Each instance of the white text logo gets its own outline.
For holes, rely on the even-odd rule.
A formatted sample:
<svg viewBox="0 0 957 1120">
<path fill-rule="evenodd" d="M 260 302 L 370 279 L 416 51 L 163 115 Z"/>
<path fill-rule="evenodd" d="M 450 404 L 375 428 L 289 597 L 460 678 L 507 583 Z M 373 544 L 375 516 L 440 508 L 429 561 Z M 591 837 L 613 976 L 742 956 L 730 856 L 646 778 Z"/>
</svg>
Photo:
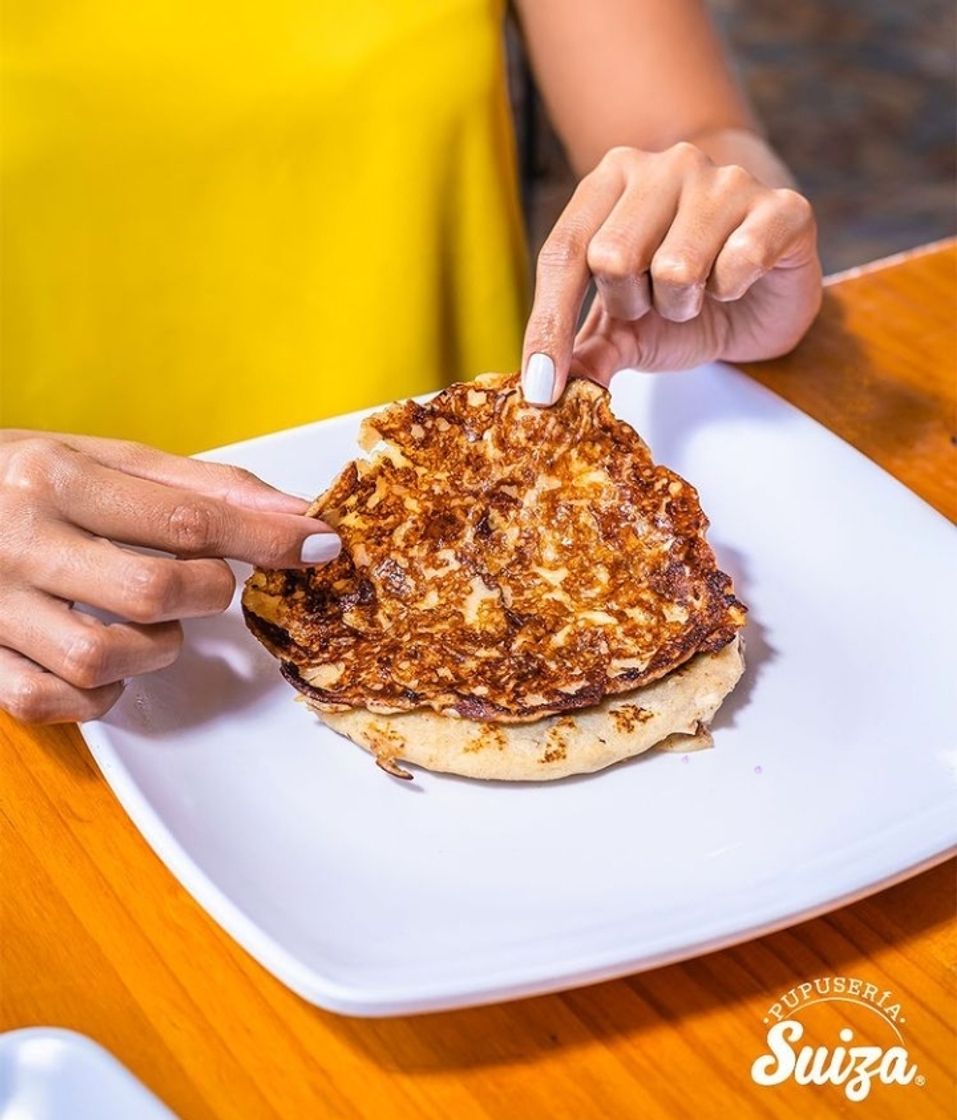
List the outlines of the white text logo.
<svg viewBox="0 0 957 1120">
<path fill-rule="evenodd" d="M 759 1086 L 779 1085 L 791 1079 L 802 1085 L 824 1085 L 829 1083 L 840 1087 L 849 1101 L 858 1102 L 867 1098 L 874 1080 L 887 1085 L 922 1085 L 924 1080 L 909 1056 L 900 1028 L 906 1020 L 890 990 L 880 991 L 877 986 L 855 978 L 825 977 L 796 986 L 769 1007 L 763 1021 L 768 1024 L 767 1039 L 768 1052 L 759 1056 L 752 1064 L 751 1077 Z M 876 1014 L 893 1032 L 899 1043 L 885 1046 L 855 1042 L 854 1032 L 846 1026 L 838 1031 L 838 1044 L 833 1046 L 801 1044 L 806 1027 L 798 1018 L 808 1007 L 826 1002 L 843 1002 L 864 1007 Z"/>
</svg>

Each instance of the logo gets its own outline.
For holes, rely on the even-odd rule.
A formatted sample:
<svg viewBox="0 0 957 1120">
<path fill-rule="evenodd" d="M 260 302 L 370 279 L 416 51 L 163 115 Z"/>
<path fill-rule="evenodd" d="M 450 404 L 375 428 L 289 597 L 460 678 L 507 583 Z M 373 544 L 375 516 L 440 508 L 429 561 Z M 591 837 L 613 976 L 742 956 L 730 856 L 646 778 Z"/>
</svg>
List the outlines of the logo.
<svg viewBox="0 0 957 1120">
<path fill-rule="evenodd" d="M 818 978 L 792 988 L 769 1007 L 762 1021 L 767 1025 L 766 1050 L 751 1065 L 751 1078 L 760 1086 L 776 1086 L 791 1080 L 800 1085 L 833 1085 L 841 1087 L 847 1100 L 858 1103 L 869 1096 L 873 1083 L 922 1086 L 925 1080 L 911 1060 L 901 1028 L 907 1021 L 893 992 L 856 978 L 839 976 Z"/>
</svg>

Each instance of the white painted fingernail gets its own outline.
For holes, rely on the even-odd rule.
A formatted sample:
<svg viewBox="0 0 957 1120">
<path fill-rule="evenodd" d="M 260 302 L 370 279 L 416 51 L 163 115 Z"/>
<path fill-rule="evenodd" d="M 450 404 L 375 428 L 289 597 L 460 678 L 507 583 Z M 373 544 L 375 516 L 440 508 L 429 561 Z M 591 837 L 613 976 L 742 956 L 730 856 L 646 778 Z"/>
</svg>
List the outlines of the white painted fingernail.
<svg viewBox="0 0 957 1120">
<path fill-rule="evenodd" d="M 330 561 L 339 555 L 342 546 L 340 538 L 332 533 L 318 533 L 309 536 L 303 542 L 301 549 L 300 559 L 303 564 L 314 565 Z"/>
<path fill-rule="evenodd" d="M 526 365 L 522 380 L 522 389 L 525 400 L 531 404 L 545 406 L 552 404 L 555 384 L 555 368 L 553 360 L 545 353 L 535 353 L 530 356 Z"/>
</svg>

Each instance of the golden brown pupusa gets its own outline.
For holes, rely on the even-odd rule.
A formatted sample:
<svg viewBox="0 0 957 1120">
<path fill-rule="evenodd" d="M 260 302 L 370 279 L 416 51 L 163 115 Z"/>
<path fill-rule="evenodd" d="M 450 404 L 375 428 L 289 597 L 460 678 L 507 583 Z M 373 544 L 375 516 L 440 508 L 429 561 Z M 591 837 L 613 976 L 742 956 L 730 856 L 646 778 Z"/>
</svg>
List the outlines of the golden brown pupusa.
<svg viewBox="0 0 957 1120">
<path fill-rule="evenodd" d="M 425 404 L 409 401 L 390 406 L 364 422 L 361 441 L 371 456 L 349 464 L 309 512 L 333 525 L 343 540 L 342 555 L 324 567 L 300 571 L 253 573 L 242 599 L 249 627 L 282 662 L 283 674 L 319 710 L 334 712 L 358 708 L 381 713 L 428 710 L 497 723 L 526 722 L 598 704 L 604 697 L 652 683 L 697 654 L 722 649 L 744 623 L 745 611 L 705 540 L 706 521 L 693 486 L 655 462 L 635 430 L 612 415 L 606 390 L 585 381 L 572 381 L 558 404 L 546 410 L 524 404 L 515 375 L 487 375 L 471 383 L 453 385 Z"/>
</svg>

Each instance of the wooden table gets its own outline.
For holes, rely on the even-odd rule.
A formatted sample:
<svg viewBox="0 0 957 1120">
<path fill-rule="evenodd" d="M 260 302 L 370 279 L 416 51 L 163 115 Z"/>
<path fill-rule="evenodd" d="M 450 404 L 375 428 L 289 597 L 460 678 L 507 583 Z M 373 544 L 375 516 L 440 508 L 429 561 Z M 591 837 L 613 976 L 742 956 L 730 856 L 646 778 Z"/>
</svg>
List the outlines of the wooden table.
<svg viewBox="0 0 957 1120">
<path fill-rule="evenodd" d="M 827 916 L 724 952 L 591 988 L 482 1009 L 381 1021 L 346 1019 L 313 1008 L 284 988 L 221 932 L 151 853 L 99 775 L 75 727 L 29 730 L 0 720 L 3 786 L 2 1029 L 38 1024 L 68 1026 L 98 1039 L 185 1118 L 477 1118 L 780 1117 L 953 1117 L 954 1111 L 955 868 L 952 862 Z M 752 368 L 754 375 L 853 443 L 952 518 L 957 517 L 955 482 L 955 273 L 957 246 L 950 242 L 835 278 L 820 320 L 796 354 Z M 765 1048 L 765 1009 L 795 984 L 830 974 L 858 977 L 894 992 L 902 1005 L 904 1038 L 926 1084 L 903 1087 L 876 1085 L 866 1101 L 852 1106 L 835 1086 L 758 1087 L 750 1080 L 750 1064 Z M 821 1004 L 818 1030 L 833 1045 L 847 1005 Z M 852 1022 L 860 1041 L 889 1045 L 873 1013 Z"/>
</svg>

